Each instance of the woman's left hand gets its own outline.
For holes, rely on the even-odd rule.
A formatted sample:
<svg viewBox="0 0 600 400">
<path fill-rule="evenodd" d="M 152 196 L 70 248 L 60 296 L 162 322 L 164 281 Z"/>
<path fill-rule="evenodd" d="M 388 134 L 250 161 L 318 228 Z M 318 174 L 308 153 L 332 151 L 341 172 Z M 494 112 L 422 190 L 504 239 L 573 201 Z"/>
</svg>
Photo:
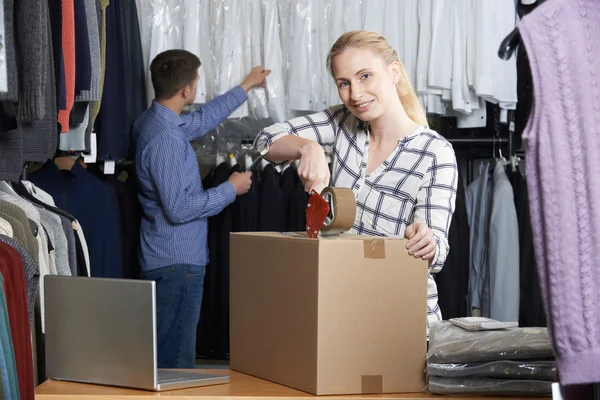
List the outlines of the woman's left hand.
<svg viewBox="0 0 600 400">
<path fill-rule="evenodd" d="M 431 262 L 435 256 L 436 252 L 436 244 L 433 232 L 425 223 L 413 223 L 406 228 L 405 233 L 405 238 L 408 239 L 406 246 L 410 255 L 416 258 L 420 258 Z"/>
</svg>

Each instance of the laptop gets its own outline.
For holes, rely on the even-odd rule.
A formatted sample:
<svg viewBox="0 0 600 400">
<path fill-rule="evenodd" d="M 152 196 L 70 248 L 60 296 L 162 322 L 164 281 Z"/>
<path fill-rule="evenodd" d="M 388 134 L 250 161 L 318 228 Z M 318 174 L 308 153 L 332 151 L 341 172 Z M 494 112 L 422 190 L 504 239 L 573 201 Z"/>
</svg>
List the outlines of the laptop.
<svg viewBox="0 0 600 400">
<path fill-rule="evenodd" d="M 58 276 L 47 275 L 44 280 L 46 369 L 47 376 L 52 379 L 157 391 L 161 391 L 229 383 L 230 377 L 169 369 L 157 369 L 156 289 L 153 281 Z"/>
</svg>

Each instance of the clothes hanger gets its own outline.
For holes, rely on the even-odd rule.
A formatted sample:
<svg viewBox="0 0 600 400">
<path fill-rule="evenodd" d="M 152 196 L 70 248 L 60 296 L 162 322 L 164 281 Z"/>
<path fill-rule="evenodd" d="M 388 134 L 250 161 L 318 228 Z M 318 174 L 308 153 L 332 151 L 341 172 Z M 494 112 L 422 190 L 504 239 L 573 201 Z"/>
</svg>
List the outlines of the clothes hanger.
<svg viewBox="0 0 600 400">
<path fill-rule="evenodd" d="M 513 31 L 503 40 L 498 51 L 498 55 L 501 59 L 506 61 L 510 59 L 514 53 L 521 41 L 520 34 L 516 26 Z"/>
<path fill-rule="evenodd" d="M 510 32 L 501 43 L 498 52 L 498 56 L 503 60 L 509 60 L 521 43 L 521 37 L 517 26 Z M 516 11 L 520 19 L 541 4 L 545 0 L 520 0 L 516 6 Z"/>
</svg>

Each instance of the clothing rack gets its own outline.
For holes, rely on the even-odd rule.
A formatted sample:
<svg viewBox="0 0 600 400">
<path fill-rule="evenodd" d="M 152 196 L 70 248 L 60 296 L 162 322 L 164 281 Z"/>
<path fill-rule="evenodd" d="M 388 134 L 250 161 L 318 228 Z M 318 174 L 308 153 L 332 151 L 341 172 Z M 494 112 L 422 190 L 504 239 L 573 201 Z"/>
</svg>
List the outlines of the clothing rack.
<svg viewBox="0 0 600 400">
<path fill-rule="evenodd" d="M 509 139 L 505 138 L 447 138 L 448 141 L 453 144 L 491 144 L 496 143 L 500 144 L 509 143 Z"/>
</svg>

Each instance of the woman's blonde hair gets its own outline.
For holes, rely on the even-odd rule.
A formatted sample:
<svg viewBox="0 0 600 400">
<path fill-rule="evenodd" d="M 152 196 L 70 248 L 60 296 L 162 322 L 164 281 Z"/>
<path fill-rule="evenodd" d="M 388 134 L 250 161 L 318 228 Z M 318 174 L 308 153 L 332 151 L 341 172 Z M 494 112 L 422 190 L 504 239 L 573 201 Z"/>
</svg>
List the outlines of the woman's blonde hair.
<svg viewBox="0 0 600 400">
<path fill-rule="evenodd" d="M 388 64 L 398 61 L 399 65 L 401 78 L 396 85 L 398 95 L 405 111 L 411 120 L 421 125 L 428 126 L 426 114 L 409 80 L 405 69 L 396 52 L 384 37 L 374 32 L 359 30 L 353 30 L 345 33 L 339 37 L 332 47 L 327 57 L 327 68 L 333 76 L 331 64 L 333 59 L 348 48 L 358 48 L 367 49 L 383 59 Z"/>
</svg>

